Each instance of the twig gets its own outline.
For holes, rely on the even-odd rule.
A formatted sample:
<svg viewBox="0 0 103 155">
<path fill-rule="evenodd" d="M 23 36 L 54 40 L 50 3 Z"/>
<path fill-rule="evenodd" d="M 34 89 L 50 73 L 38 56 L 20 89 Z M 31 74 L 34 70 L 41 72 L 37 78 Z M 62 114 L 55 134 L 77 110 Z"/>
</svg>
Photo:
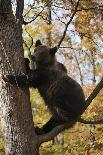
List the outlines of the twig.
<svg viewBox="0 0 103 155">
<path fill-rule="evenodd" d="M 67 46 L 61 46 L 58 48 L 67 48 L 74 49 L 74 48 L 70 46 L 71 47 Z"/>
<path fill-rule="evenodd" d="M 30 5 L 30 9 L 25 13 L 23 17 L 24 17 L 33 9 L 34 9 L 33 5 L 34 7 L 34 3 L 31 7 Z"/>
<path fill-rule="evenodd" d="M 84 124 L 99 124 L 103 123 L 103 119 L 95 120 L 85 120 L 81 118 L 81 119 L 77 121 Z"/>
<path fill-rule="evenodd" d="M 43 9 L 30 21 L 27 22 L 23 20 L 23 24 L 26 25 L 31 23 L 39 17 L 40 15 L 44 10 L 49 3 L 49 1 L 47 1 L 44 5 Z"/>
<path fill-rule="evenodd" d="M 101 80 L 93 91 L 88 98 L 87 98 L 85 107 L 83 113 L 85 112 L 85 111 L 92 101 L 97 95 L 103 87 L 103 77 Z"/>
<path fill-rule="evenodd" d="M 67 29 L 69 25 L 73 19 L 77 11 L 77 9 L 79 5 L 80 0 L 78 0 L 77 4 L 76 5 L 75 9 L 71 17 L 70 18 L 70 19 L 65 26 L 65 29 L 62 37 L 57 46 L 59 48 L 61 44 L 65 37 Z"/>
<path fill-rule="evenodd" d="M 60 22 L 66 25 L 66 23 L 62 21 L 55 11 L 54 10 L 53 8 L 52 11 L 57 17 Z"/>
<path fill-rule="evenodd" d="M 30 53 L 30 49 L 27 44 L 26 41 L 23 40 L 23 42 Z"/>
</svg>

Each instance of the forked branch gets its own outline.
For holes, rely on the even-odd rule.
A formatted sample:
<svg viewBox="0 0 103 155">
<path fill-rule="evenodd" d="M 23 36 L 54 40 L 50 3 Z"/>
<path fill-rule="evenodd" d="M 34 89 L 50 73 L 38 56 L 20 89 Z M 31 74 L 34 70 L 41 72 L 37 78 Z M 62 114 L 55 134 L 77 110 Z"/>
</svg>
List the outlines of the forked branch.
<svg viewBox="0 0 103 155">
<path fill-rule="evenodd" d="M 61 125 L 57 126 L 50 131 L 49 133 L 38 136 L 38 144 L 41 145 L 41 143 L 46 142 L 50 140 L 51 140 L 61 132 L 65 129 L 65 125 Z"/>
<path fill-rule="evenodd" d="M 78 0 L 78 1 L 76 5 L 75 9 L 71 17 L 70 18 L 70 19 L 65 26 L 65 31 L 64 29 L 63 35 L 60 40 L 57 46 L 59 48 L 61 44 L 65 37 L 67 30 L 68 27 L 72 21 L 77 11 L 80 1 L 81 0 Z"/>
<path fill-rule="evenodd" d="M 42 13 L 49 3 L 49 1 L 45 1 L 47 2 L 45 3 L 43 8 L 37 15 L 32 18 L 32 20 L 28 21 L 28 22 L 23 20 L 23 24 L 26 25 L 31 23 L 37 19 Z"/>
</svg>

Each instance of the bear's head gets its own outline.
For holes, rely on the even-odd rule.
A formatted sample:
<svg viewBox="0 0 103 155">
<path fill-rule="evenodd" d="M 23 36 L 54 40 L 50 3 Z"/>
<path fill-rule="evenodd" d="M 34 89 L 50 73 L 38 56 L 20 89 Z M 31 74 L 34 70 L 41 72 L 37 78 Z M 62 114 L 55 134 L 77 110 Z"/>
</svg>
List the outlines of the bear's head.
<svg viewBox="0 0 103 155">
<path fill-rule="evenodd" d="M 40 41 L 41 40 L 37 40 L 36 42 L 34 51 L 31 58 L 34 63 L 35 61 L 36 68 L 45 67 L 51 67 L 55 64 L 56 60 L 55 54 L 57 51 L 57 47 L 51 48 L 47 46 L 43 45 L 42 44 Z"/>
</svg>

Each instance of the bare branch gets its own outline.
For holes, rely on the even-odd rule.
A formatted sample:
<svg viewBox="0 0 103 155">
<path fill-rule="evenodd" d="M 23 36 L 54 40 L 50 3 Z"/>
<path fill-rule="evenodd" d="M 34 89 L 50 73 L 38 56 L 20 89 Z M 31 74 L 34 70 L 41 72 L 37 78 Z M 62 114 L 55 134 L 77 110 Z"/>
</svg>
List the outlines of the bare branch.
<svg viewBox="0 0 103 155">
<path fill-rule="evenodd" d="M 56 16 L 60 22 L 66 25 L 66 23 L 60 19 L 60 18 L 54 10 L 53 8 L 52 11 Z"/>
<path fill-rule="evenodd" d="M 49 3 L 49 1 L 47 1 L 44 5 L 43 9 L 30 21 L 26 22 L 27 21 L 23 21 L 23 24 L 26 25 L 31 23 L 39 17 L 41 13 L 42 13 Z"/>
<path fill-rule="evenodd" d="M 40 14 L 39 16 L 45 21 L 47 22 L 48 20 L 46 16 L 44 18 L 44 15 Z"/>
<path fill-rule="evenodd" d="M 61 44 L 65 37 L 67 30 L 68 27 L 72 21 L 77 11 L 77 9 L 79 5 L 80 0 L 78 0 L 77 4 L 76 5 L 75 9 L 71 17 L 70 18 L 70 19 L 66 25 L 65 24 L 65 29 L 62 37 L 57 46 L 59 48 Z"/>
<path fill-rule="evenodd" d="M 30 9 L 25 13 L 23 17 L 25 17 L 33 8 L 34 10 L 34 3 L 31 7 L 30 5 Z"/>
<path fill-rule="evenodd" d="M 63 49 L 67 48 L 74 49 L 74 48 L 70 46 L 71 47 L 67 46 L 61 46 L 58 48 L 65 48 Z"/>
<path fill-rule="evenodd" d="M 24 4 L 24 0 L 16 0 L 17 2 L 16 15 L 16 19 L 18 20 L 19 18 L 19 21 L 22 25 L 23 18 L 23 14 Z"/>
<path fill-rule="evenodd" d="M 27 44 L 26 41 L 23 40 L 23 42 L 25 46 L 28 50 L 30 53 L 30 49 Z"/>
<path fill-rule="evenodd" d="M 83 113 L 85 112 L 85 111 L 92 101 L 97 95 L 103 87 L 103 77 L 101 80 L 93 91 L 88 98 L 87 98 L 85 107 Z"/>
<path fill-rule="evenodd" d="M 70 121 L 72 122 L 68 124 L 66 123 L 62 125 L 57 126 L 50 131 L 49 133 L 42 135 L 38 136 L 38 142 L 40 146 L 42 144 L 40 143 L 46 142 L 50 140 L 51 140 L 61 132 L 65 129 L 69 128 L 70 127 L 75 124 L 76 121 L 74 120 L 72 121 Z"/>
<path fill-rule="evenodd" d="M 65 126 L 66 125 L 58 125 L 60 126 L 56 126 L 56 127 L 52 129 L 53 130 L 48 133 L 43 135 L 38 136 L 38 139 L 39 143 L 38 141 L 39 145 L 44 142 L 46 142 L 53 139 L 54 137 L 64 130 Z"/>
<path fill-rule="evenodd" d="M 95 120 L 85 120 L 81 118 L 81 119 L 78 120 L 78 122 L 85 124 L 99 124 L 103 123 L 103 119 Z"/>
</svg>

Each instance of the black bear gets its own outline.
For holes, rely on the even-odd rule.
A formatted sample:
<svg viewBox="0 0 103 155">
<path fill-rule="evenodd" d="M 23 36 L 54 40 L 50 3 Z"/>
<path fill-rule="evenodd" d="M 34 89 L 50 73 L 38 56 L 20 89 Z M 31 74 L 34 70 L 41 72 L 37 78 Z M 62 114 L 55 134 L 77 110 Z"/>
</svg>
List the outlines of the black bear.
<svg viewBox="0 0 103 155">
<path fill-rule="evenodd" d="M 52 115 L 51 119 L 39 130 L 36 131 L 39 133 L 46 133 L 50 131 L 55 127 L 59 125 L 66 124 L 70 127 L 76 122 L 82 113 L 84 109 L 85 105 L 85 99 L 83 91 L 81 87 L 77 82 L 67 75 L 67 71 L 65 67 L 60 63 L 58 63 L 56 59 L 55 54 L 57 52 L 57 48 L 56 47 L 52 48 L 42 45 L 40 41 L 36 41 L 36 47 L 32 56 L 31 57 L 32 61 L 34 61 L 35 65 L 36 66 L 34 70 L 30 70 L 28 66 L 28 61 L 26 61 L 27 68 L 26 66 L 27 74 L 27 76 L 23 75 L 18 75 L 16 76 L 16 80 L 15 82 L 15 77 L 12 75 L 6 75 L 4 78 L 5 81 L 14 84 L 18 83 L 19 87 L 29 87 L 38 88 L 38 90 L 43 98 L 50 111 Z"/>
<path fill-rule="evenodd" d="M 29 74 L 30 70 L 30 65 L 29 67 L 30 62 L 28 58 L 24 58 L 25 64 L 26 75 L 27 74 Z"/>
<path fill-rule="evenodd" d="M 29 55 L 29 58 L 30 59 L 26 58 L 25 59 L 25 64 L 26 72 L 27 74 L 30 70 L 29 64 L 30 62 L 29 59 L 32 60 L 31 61 L 31 66 L 32 70 L 35 69 L 36 69 L 37 65 L 36 66 L 35 61 L 33 55 L 34 54 L 29 53 L 28 57 Z M 61 63 L 57 61 L 56 60 L 55 58 L 55 63 L 52 63 L 54 64 L 50 66 L 53 67 L 54 69 L 54 67 L 58 69 L 58 70 L 65 71 L 63 72 L 67 73 L 67 70 L 65 66 Z M 40 40 L 37 40 L 35 46 L 36 47 L 42 45 Z M 56 46 L 54 49 L 55 50 L 57 50 Z"/>
</svg>

